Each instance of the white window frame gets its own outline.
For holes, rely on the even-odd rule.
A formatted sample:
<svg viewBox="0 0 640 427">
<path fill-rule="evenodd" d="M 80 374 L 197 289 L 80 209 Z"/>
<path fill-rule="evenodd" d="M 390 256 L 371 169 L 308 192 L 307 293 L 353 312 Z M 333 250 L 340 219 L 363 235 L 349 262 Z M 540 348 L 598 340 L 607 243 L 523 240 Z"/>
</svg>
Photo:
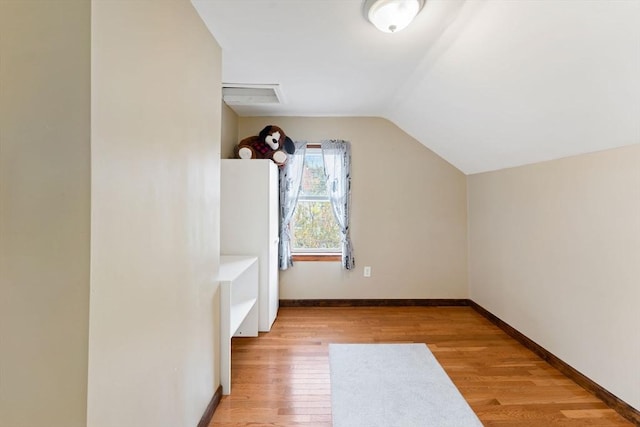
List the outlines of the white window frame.
<svg viewBox="0 0 640 427">
<path fill-rule="evenodd" d="M 294 229 L 296 214 L 295 212 L 289 225 L 291 228 L 292 240 L 291 253 L 293 257 L 306 255 L 317 256 L 321 256 L 326 255 L 331 257 L 340 256 L 342 250 L 340 246 L 336 248 L 297 248 L 293 246 L 295 240 Z M 325 201 L 329 204 L 331 210 L 331 201 L 328 194 L 324 197 L 320 196 L 304 196 L 300 193 L 296 206 L 302 201 Z M 309 154 L 322 156 L 322 151 L 319 144 L 308 144 L 306 153 L 305 154 L 305 159 Z"/>
</svg>

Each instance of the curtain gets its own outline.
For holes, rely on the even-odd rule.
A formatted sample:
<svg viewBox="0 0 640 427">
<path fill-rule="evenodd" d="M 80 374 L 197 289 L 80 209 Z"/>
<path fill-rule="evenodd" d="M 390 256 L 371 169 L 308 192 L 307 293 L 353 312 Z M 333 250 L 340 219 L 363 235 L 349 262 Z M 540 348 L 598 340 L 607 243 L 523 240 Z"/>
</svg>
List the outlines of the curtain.
<svg viewBox="0 0 640 427">
<path fill-rule="evenodd" d="M 289 225 L 295 211 L 300 191 L 303 173 L 306 148 L 307 143 L 303 141 L 295 141 L 295 153 L 290 155 L 286 163 L 279 171 L 279 201 L 280 211 L 279 215 L 280 219 L 279 244 L 279 269 L 284 270 L 293 265 L 291 250 L 291 237 Z"/>
<path fill-rule="evenodd" d="M 349 228 L 350 208 L 351 174 L 350 172 L 351 160 L 350 142 L 339 140 L 328 140 L 321 143 L 325 172 L 326 182 L 328 194 L 332 205 L 334 215 L 341 231 L 342 245 L 342 264 L 345 269 L 350 270 L 355 267 L 355 262 Z"/>
</svg>

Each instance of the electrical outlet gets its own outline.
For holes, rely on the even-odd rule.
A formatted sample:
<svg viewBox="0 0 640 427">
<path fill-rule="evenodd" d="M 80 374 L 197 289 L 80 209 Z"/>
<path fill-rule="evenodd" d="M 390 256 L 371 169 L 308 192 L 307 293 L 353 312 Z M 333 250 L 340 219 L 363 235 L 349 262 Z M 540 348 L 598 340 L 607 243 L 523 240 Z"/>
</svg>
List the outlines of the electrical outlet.
<svg viewBox="0 0 640 427">
<path fill-rule="evenodd" d="M 365 266 L 364 269 L 364 277 L 371 277 L 371 267 L 369 266 Z"/>
</svg>

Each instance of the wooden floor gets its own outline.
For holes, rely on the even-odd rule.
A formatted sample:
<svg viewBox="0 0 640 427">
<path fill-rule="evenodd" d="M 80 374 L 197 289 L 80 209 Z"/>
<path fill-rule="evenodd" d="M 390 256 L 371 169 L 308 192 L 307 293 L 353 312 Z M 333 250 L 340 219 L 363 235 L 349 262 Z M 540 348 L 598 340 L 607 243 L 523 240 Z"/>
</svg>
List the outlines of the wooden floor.
<svg viewBox="0 0 640 427">
<path fill-rule="evenodd" d="M 232 345 L 232 393 L 221 400 L 210 426 L 331 426 L 331 417 L 328 343 L 425 342 L 485 426 L 628 426 L 632 425 L 595 397 L 568 379 L 469 307 L 363 307 L 359 308 L 281 308 L 271 331 L 256 338 L 234 338 Z"/>
</svg>

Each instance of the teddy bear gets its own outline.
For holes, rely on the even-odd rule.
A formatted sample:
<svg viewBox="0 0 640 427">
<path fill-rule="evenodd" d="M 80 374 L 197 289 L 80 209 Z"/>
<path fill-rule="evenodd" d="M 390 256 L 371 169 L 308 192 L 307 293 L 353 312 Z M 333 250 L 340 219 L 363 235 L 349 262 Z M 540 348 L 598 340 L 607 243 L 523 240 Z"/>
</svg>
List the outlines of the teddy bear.
<svg viewBox="0 0 640 427">
<path fill-rule="evenodd" d="M 288 159 L 288 154 L 294 154 L 295 150 L 295 145 L 291 139 L 286 135 L 282 129 L 277 126 L 272 125 L 268 125 L 256 136 L 252 136 L 245 138 L 239 142 L 235 150 L 235 157 L 241 159 L 270 159 L 280 167 L 284 165 Z"/>
</svg>

